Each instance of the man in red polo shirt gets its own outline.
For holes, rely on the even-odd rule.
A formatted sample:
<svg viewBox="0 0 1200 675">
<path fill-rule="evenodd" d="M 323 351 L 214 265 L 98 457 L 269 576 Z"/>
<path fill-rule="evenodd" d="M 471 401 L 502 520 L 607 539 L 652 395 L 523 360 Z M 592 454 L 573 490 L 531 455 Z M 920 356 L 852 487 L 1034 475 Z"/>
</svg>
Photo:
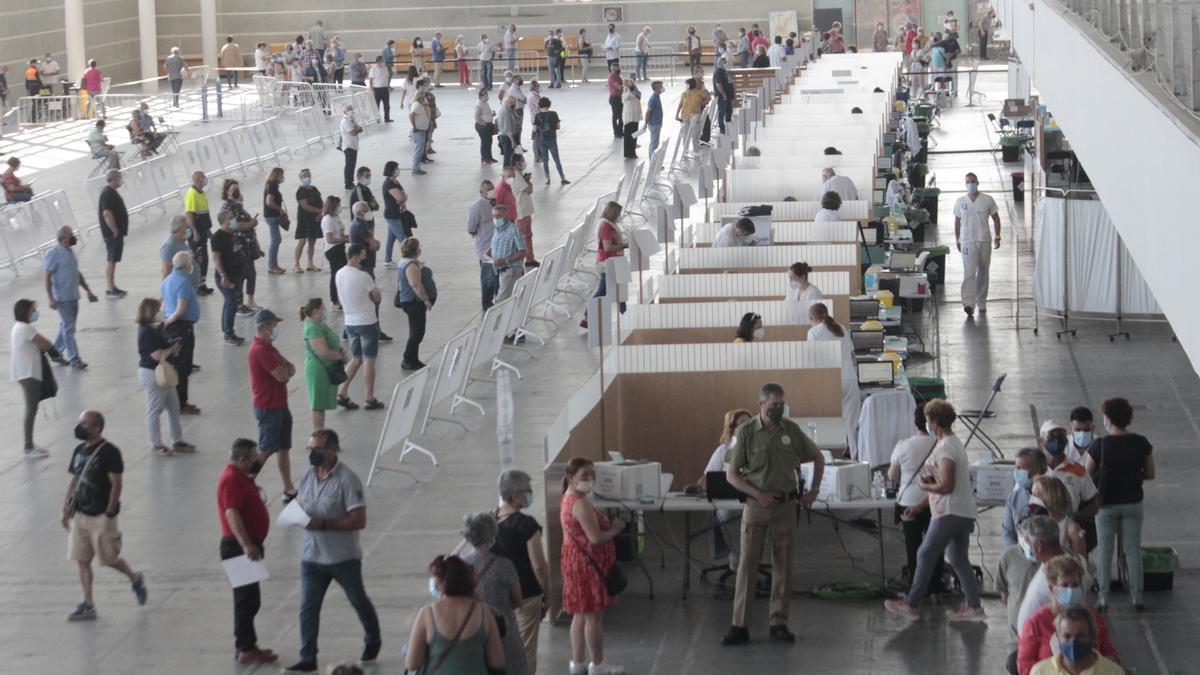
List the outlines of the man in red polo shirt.
<svg viewBox="0 0 1200 675">
<path fill-rule="evenodd" d="M 233 442 L 229 462 L 217 483 L 217 503 L 222 535 L 219 550 L 222 561 L 244 555 L 253 560 L 260 560 L 263 554 L 263 544 L 268 532 L 270 519 L 264 500 L 253 480 L 262 466 L 262 460 L 257 457 L 256 444 L 251 439 L 239 438 Z M 242 663 L 273 663 L 279 658 L 272 650 L 259 649 L 253 621 L 261 606 L 260 585 L 256 582 L 233 589 L 235 615 L 234 624 L 236 659 Z"/>
<path fill-rule="evenodd" d="M 278 465 L 282 478 L 285 504 L 296 497 L 296 489 L 290 474 L 290 456 L 292 428 L 292 418 L 287 403 L 287 382 L 296 372 L 295 366 L 281 355 L 273 344 L 277 337 L 277 327 L 280 320 L 270 309 L 261 309 L 256 314 L 256 335 L 248 351 L 248 368 L 251 382 L 253 411 L 259 427 L 258 454 L 264 464 L 272 454 L 278 455 Z"/>
</svg>

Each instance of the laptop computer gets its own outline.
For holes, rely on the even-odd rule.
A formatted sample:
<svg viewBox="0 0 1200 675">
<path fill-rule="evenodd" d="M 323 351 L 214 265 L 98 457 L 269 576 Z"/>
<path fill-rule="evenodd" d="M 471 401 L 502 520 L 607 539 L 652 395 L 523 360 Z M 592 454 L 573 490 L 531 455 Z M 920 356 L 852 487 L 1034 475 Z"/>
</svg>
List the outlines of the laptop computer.
<svg viewBox="0 0 1200 675">
<path fill-rule="evenodd" d="M 880 302 L 872 298 L 866 299 L 850 299 L 850 322 L 860 322 L 870 319 L 879 319 Z"/>
<path fill-rule="evenodd" d="M 709 500 L 728 500 L 735 499 L 739 501 L 745 501 L 746 495 L 731 485 L 724 471 L 708 471 L 705 477 L 705 491 L 706 495 Z"/>
<path fill-rule="evenodd" d="M 886 387 L 890 388 L 895 386 L 894 371 L 892 363 L 887 361 L 859 362 L 857 366 L 858 381 L 861 386 L 876 387 Z"/>
<path fill-rule="evenodd" d="M 855 352 L 882 352 L 884 349 L 884 331 L 855 331 L 851 330 L 851 341 Z"/>
</svg>

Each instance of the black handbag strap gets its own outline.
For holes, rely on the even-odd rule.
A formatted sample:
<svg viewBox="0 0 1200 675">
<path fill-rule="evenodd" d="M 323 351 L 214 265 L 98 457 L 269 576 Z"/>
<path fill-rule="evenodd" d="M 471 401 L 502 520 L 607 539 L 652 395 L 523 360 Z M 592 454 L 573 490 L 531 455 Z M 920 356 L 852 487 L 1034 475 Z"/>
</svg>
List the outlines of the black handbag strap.
<svg viewBox="0 0 1200 675">
<path fill-rule="evenodd" d="M 901 495 L 912 485 L 914 480 L 920 475 L 921 469 L 920 468 L 912 474 L 907 482 L 897 493 L 897 495 Z M 933 445 L 920 463 L 919 467 L 924 467 L 926 463 L 936 450 L 939 442 L 937 438 L 935 437 Z"/>
</svg>

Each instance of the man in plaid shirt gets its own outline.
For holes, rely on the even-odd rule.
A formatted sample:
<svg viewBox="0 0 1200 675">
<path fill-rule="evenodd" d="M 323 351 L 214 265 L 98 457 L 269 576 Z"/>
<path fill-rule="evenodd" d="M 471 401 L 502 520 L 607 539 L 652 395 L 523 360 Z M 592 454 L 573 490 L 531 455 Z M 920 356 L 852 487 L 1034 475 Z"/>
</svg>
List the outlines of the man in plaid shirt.
<svg viewBox="0 0 1200 675">
<path fill-rule="evenodd" d="M 497 203 L 492 210 L 494 229 L 491 246 L 488 253 L 491 258 L 498 276 L 498 291 L 494 302 L 499 303 L 509 297 L 516 282 L 524 273 L 525 248 L 523 236 L 509 216 L 507 207 Z"/>
</svg>

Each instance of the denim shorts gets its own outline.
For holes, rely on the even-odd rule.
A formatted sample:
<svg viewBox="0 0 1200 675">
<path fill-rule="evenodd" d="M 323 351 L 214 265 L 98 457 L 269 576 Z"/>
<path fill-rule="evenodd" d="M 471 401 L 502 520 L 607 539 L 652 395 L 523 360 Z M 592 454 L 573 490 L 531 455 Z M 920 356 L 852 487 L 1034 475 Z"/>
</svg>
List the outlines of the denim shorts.
<svg viewBox="0 0 1200 675">
<path fill-rule="evenodd" d="M 360 357 L 370 359 L 376 359 L 378 351 L 380 330 L 378 323 L 355 326 L 348 325 L 344 327 L 350 340 L 351 355 L 356 358 Z"/>
<path fill-rule="evenodd" d="M 255 407 L 253 412 L 258 423 L 259 430 L 258 451 L 265 454 L 272 454 L 276 452 L 290 450 L 292 446 L 292 417 L 288 408 L 266 409 Z"/>
</svg>

